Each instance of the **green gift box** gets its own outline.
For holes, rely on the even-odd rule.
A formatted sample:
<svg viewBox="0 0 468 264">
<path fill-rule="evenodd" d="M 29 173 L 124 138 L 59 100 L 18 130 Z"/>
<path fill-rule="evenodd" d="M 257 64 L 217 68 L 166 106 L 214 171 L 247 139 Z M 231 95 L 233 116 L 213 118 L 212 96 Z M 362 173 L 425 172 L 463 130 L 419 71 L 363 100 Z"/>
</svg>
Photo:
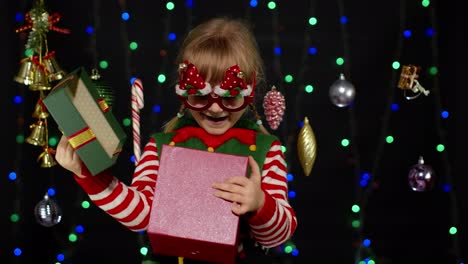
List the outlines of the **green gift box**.
<svg viewBox="0 0 468 264">
<path fill-rule="evenodd" d="M 82 67 L 73 71 L 63 78 L 61 82 L 57 84 L 43 100 L 43 102 L 48 111 L 56 122 L 59 128 L 66 137 L 71 145 L 92 174 L 95 175 L 112 166 L 116 161 L 126 139 L 126 135 L 103 98 L 100 98 L 96 85 L 90 78 L 86 71 Z"/>
</svg>

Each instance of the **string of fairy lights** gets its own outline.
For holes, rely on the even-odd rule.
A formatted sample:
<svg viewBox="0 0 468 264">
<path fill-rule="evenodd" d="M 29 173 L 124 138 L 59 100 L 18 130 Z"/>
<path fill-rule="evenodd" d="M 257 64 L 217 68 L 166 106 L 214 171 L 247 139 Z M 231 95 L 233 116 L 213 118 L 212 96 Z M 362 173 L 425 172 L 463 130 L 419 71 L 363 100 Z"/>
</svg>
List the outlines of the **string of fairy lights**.
<svg viewBox="0 0 468 264">
<path fill-rule="evenodd" d="M 411 31 L 406 28 L 405 20 L 406 16 L 405 1 L 401 1 L 400 19 L 401 37 L 394 55 L 395 61 L 392 66 L 392 77 L 389 86 L 389 94 L 380 132 L 380 138 L 370 172 L 362 172 L 357 144 L 349 144 L 356 141 L 357 136 L 356 117 L 353 107 L 349 107 L 350 139 L 343 139 L 340 144 L 345 148 L 350 146 L 355 161 L 354 168 L 357 179 L 356 203 L 352 204 L 351 209 L 353 219 L 351 225 L 359 242 L 355 255 L 355 264 L 372 264 L 376 262 L 375 255 L 371 248 L 372 242 L 365 234 L 366 207 L 373 190 L 373 183 L 378 181 L 379 167 L 386 144 L 391 144 L 395 138 L 388 135 L 388 126 L 391 115 L 399 106 L 395 104 L 394 91 L 401 67 L 400 63 L 403 46 L 403 38 L 411 38 Z M 284 82 L 286 86 L 294 84 L 310 96 L 314 90 L 314 86 L 308 83 L 305 73 L 309 66 L 308 58 L 317 54 L 317 48 L 311 45 L 311 31 L 318 22 L 315 0 L 309 0 L 309 17 L 305 18 L 304 46 L 297 78 L 290 74 L 283 74 L 281 67 L 281 56 L 284 51 L 281 47 L 281 40 L 279 32 L 279 15 L 277 1 L 265 1 L 247 0 L 246 19 L 252 19 L 251 12 L 256 8 L 266 8 L 271 10 L 273 46 L 273 70 L 277 78 L 276 82 Z M 452 247 L 458 264 L 463 263 L 458 231 L 460 227 L 455 190 L 453 186 L 452 172 L 445 147 L 447 143 L 442 128 L 442 122 L 450 116 L 441 103 L 437 73 L 438 56 L 437 51 L 437 41 L 434 36 L 435 18 L 433 3 L 428 0 L 423 0 L 420 5 L 431 13 L 431 27 L 426 33 L 431 38 L 433 65 L 428 71 L 432 78 L 432 91 L 436 107 L 436 125 L 438 129 L 440 143 L 436 147 L 443 161 L 445 180 L 444 190 L 450 194 L 451 209 L 449 233 L 452 238 Z M 24 183 L 21 176 L 23 151 L 24 134 L 23 127 L 25 113 L 28 113 L 23 100 L 28 96 L 22 88 L 14 100 L 18 106 L 17 115 L 17 147 L 15 151 L 15 164 L 8 178 L 15 184 L 15 196 L 10 217 L 12 237 L 16 239 L 15 244 L 20 245 L 25 238 L 21 233 L 22 202 L 21 195 Z M 172 54 L 168 54 L 169 48 L 175 44 L 180 34 L 171 30 L 172 12 L 177 8 L 185 8 L 187 15 L 187 31 L 192 27 L 194 1 L 187 0 L 184 5 L 171 1 L 161 2 L 164 13 L 165 28 L 161 33 L 161 47 L 158 51 L 161 60 L 157 66 L 156 81 L 158 99 L 161 94 L 161 87 L 167 82 L 170 68 L 169 62 Z M 85 211 L 81 210 L 70 223 L 70 230 L 66 235 L 56 234 L 63 239 L 59 243 L 63 247 L 58 249 L 53 261 L 59 263 L 72 259 L 79 240 L 84 239 L 85 227 L 76 222 Z M 126 23 L 135 16 L 128 9 L 125 1 L 118 1 L 120 7 L 121 27 L 121 41 L 131 52 L 126 54 L 125 62 L 127 78 L 131 84 L 138 76 L 138 68 L 131 67 L 132 59 L 129 54 L 138 52 L 138 40 L 130 41 Z M 339 12 L 343 45 L 343 57 L 336 58 L 336 65 L 344 72 L 346 77 L 350 77 L 350 53 L 346 26 L 348 22 L 342 0 L 337 0 Z M 94 67 L 105 71 L 109 66 L 109 61 L 100 57 L 97 53 L 96 34 L 100 18 L 99 9 L 100 1 L 93 1 L 93 24 L 83 29 L 90 35 L 90 42 L 94 52 L 93 57 Z M 300 252 L 292 240 L 278 248 L 282 252 L 297 257 Z M 90 207 L 90 202 L 78 193 L 74 207 L 85 209 Z M 50 188 L 46 191 L 50 197 L 54 197 L 58 186 L 54 186 L 52 170 L 50 172 Z M 140 254 L 145 256 L 149 250 L 142 236 L 139 236 Z M 154 104 L 150 118 L 157 118 L 161 110 L 161 104 Z M 13 259 L 23 256 L 23 248 L 16 245 L 13 249 Z M 293 110 L 295 117 L 293 121 L 302 127 L 300 112 Z M 58 135 L 51 135 L 49 142 L 51 147 L 57 146 Z M 289 101 L 299 103 L 304 95 L 298 92 L 296 97 Z M 122 118 L 122 124 L 128 128 L 131 124 L 131 118 Z M 18 14 L 15 18 L 18 23 L 24 23 L 24 14 Z M 288 181 L 292 182 L 296 176 L 291 171 L 288 175 Z M 295 200 L 296 192 L 290 188 L 289 197 Z M 294 149 L 290 141 L 286 141 L 287 145 L 283 149 Z M 289 160 L 293 158 L 292 150 L 286 153 Z M 288 106 L 290 112 L 294 106 Z M 297 130 L 289 128 L 289 132 Z M 130 162 L 134 164 L 132 155 Z M 286 118 L 283 122 L 290 123 Z"/>
</svg>

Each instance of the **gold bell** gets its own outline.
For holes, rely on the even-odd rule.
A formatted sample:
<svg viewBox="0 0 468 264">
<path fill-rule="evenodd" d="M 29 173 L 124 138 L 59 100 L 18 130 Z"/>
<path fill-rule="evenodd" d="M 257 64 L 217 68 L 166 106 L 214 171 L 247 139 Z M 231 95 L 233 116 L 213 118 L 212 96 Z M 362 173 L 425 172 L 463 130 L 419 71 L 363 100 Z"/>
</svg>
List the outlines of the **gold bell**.
<svg viewBox="0 0 468 264">
<path fill-rule="evenodd" d="M 44 146 L 46 143 L 46 137 L 44 121 L 40 120 L 35 124 L 30 125 L 30 128 L 32 131 L 29 137 L 25 139 L 26 142 L 35 146 Z"/>
<path fill-rule="evenodd" d="M 40 166 L 43 168 L 49 168 L 54 166 L 57 164 L 51 153 L 50 153 L 47 148 L 38 158 L 38 159 L 42 159 L 41 160 Z"/>
<path fill-rule="evenodd" d="M 29 87 L 30 90 L 35 91 L 41 91 L 50 90 L 51 88 L 51 86 L 48 81 L 44 70 L 43 67 L 39 66 L 36 66 L 34 72 L 33 77 L 33 81 L 31 85 Z"/>
<path fill-rule="evenodd" d="M 45 68 L 48 73 L 47 77 L 50 82 L 61 80 L 65 75 L 65 73 L 58 64 L 55 59 L 55 51 L 52 51 L 45 56 L 43 61 Z"/>
<path fill-rule="evenodd" d="M 29 85 L 33 83 L 33 77 L 35 66 L 31 59 L 28 57 L 21 60 L 20 70 L 19 70 L 18 74 L 14 77 L 14 81 L 15 81 L 22 84 Z"/>
<path fill-rule="evenodd" d="M 45 106 L 43 105 L 41 101 L 40 101 L 38 102 L 37 102 L 33 113 L 32 116 L 33 118 L 42 119 L 46 119 L 49 115 L 49 113 L 45 110 Z"/>
</svg>

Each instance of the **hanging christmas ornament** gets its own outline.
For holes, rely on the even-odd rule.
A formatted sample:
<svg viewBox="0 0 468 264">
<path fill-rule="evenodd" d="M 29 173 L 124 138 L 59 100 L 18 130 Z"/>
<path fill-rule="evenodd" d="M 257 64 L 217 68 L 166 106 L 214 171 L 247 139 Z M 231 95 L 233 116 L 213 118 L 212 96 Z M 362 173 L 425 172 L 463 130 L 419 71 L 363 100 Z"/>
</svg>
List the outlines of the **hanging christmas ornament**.
<svg viewBox="0 0 468 264">
<path fill-rule="evenodd" d="M 95 84 L 100 97 L 104 100 L 108 107 L 111 108 L 114 102 L 114 93 L 110 86 L 103 82 L 99 73 L 97 69 L 92 69 L 92 71 L 90 77 L 93 81 Z"/>
<path fill-rule="evenodd" d="M 298 138 L 297 145 L 299 159 L 305 175 L 309 176 L 315 161 L 316 157 L 316 149 L 317 151 L 316 139 L 312 128 L 309 123 L 308 117 L 305 117 L 303 126 L 300 130 Z"/>
<path fill-rule="evenodd" d="M 44 197 L 35 207 L 35 213 L 36 221 L 43 226 L 48 227 L 54 226 L 60 222 L 62 217 L 62 213 L 61 209 L 55 201 L 49 197 L 47 193 L 46 193 Z"/>
<path fill-rule="evenodd" d="M 428 97 L 430 91 L 426 90 L 418 81 L 419 74 L 421 67 L 413 65 L 406 65 L 402 67 L 399 81 L 397 86 L 404 91 L 404 95 L 407 100 L 411 100 L 417 98 L 421 93 Z M 407 92 L 410 91 L 414 94 L 412 95 L 408 95 Z"/>
<path fill-rule="evenodd" d="M 355 89 L 353 85 L 353 84 L 346 80 L 344 75 L 345 74 L 341 73 L 339 79 L 337 80 L 330 86 L 329 91 L 329 95 L 331 102 L 335 105 L 339 107 L 345 107 L 349 105 L 353 102 L 355 95 Z"/>
<path fill-rule="evenodd" d="M 285 99 L 283 95 L 279 92 L 275 86 L 272 86 L 271 90 L 267 92 L 264 98 L 263 104 L 264 112 L 266 119 L 271 129 L 276 130 L 279 126 L 280 122 L 282 121 L 286 106 Z"/>
<path fill-rule="evenodd" d="M 413 165 L 410 169 L 408 175 L 408 182 L 410 186 L 413 191 L 422 192 L 431 190 L 433 188 L 435 180 L 435 173 L 431 166 L 424 164 L 424 160 L 422 156 L 420 156 L 417 164 Z"/>
</svg>

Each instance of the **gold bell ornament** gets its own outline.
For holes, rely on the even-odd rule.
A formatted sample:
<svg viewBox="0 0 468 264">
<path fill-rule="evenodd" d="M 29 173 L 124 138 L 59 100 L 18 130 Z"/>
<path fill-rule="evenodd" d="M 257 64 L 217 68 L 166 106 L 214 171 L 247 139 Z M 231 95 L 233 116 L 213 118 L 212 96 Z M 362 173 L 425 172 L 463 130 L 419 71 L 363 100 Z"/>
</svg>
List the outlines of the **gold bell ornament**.
<svg viewBox="0 0 468 264">
<path fill-rule="evenodd" d="M 49 115 L 49 114 L 46 110 L 46 108 L 44 104 L 42 103 L 42 99 L 39 99 L 35 106 L 34 111 L 32 115 L 33 118 L 42 119 L 46 119 Z"/>
<path fill-rule="evenodd" d="M 47 54 L 43 59 L 43 63 L 45 67 L 47 74 L 48 81 L 52 82 L 55 81 L 61 80 L 66 74 L 61 68 L 57 62 L 55 58 L 55 51 L 52 51 Z"/>
<path fill-rule="evenodd" d="M 55 154 L 55 151 L 51 148 L 46 148 L 48 147 L 44 148 L 44 152 L 41 153 L 38 158 L 37 161 L 41 160 L 40 166 L 43 168 L 49 168 L 54 166 L 57 164 L 52 154 Z"/>
<path fill-rule="evenodd" d="M 308 117 L 305 117 L 303 126 L 300 130 L 298 138 L 297 145 L 299 159 L 305 175 L 309 176 L 315 161 L 317 148 L 316 139 L 312 128 L 309 123 Z"/>
<path fill-rule="evenodd" d="M 33 80 L 32 84 L 29 85 L 29 89 L 33 91 L 46 91 L 51 89 L 51 86 L 48 81 L 46 74 L 45 69 L 43 65 L 37 64 L 37 65 L 34 70 L 33 76 Z"/>
<path fill-rule="evenodd" d="M 31 132 L 30 136 L 25 139 L 26 142 L 35 146 L 44 146 L 46 143 L 46 132 L 45 121 L 41 120 L 39 120 L 34 124 L 30 125 Z"/>
<path fill-rule="evenodd" d="M 18 74 L 14 77 L 14 81 L 15 81 L 21 84 L 28 85 L 32 84 L 33 82 L 33 78 L 35 66 L 31 59 L 32 58 L 27 57 L 27 58 L 22 59 L 20 63 L 20 68 Z"/>
</svg>

